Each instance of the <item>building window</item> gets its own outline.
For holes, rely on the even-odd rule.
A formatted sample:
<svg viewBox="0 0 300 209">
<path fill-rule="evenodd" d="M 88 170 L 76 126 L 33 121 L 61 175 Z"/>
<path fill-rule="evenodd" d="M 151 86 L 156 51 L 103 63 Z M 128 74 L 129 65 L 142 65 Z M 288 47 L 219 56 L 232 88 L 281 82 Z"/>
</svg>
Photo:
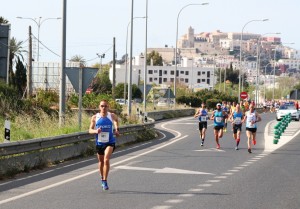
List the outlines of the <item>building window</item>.
<svg viewBox="0 0 300 209">
<path fill-rule="evenodd" d="M 199 77 L 201 74 L 201 72 L 199 70 L 197 74 Z"/>
<path fill-rule="evenodd" d="M 157 73 L 157 70 L 154 70 L 154 73 Z"/>
<path fill-rule="evenodd" d="M 163 78 L 163 82 L 167 82 L 167 78 Z"/>
<path fill-rule="evenodd" d="M 172 78 L 171 77 L 170 82 L 174 82 L 174 78 Z"/>
<path fill-rule="evenodd" d="M 185 75 L 189 75 L 189 71 L 185 71 Z"/>
<path fill-rule="evenodd" d="M 154 81 L 157 81 L 157 78 L 154 78 Z"/>
<path fill-rule="evenodd" d="M 164 70 L 163 74 L 166 75 L 168 74 L 166 70 Z"/>
<path fill-rule="evenodd" d="M 197 79 L 197 83 L 201 83 L 200 79 Z"/>
<path fill-rule="evenodd" d="M 149 77 L 149 82 L 153 82 L 153 78 L 151 77 Z"/>
<path fill-rule="evenodd" d="M 205 83 L 205 79 L 202 79 L 201 82 Z"/>
<path fill-rule="evenodd" d="M 180 74 L 184 74 L 184 71 L 180 71 Z"/>
<path fill-rule="evenodd" d="M 207 79 L 207 84 L 210 84 L 210 79 Z"/>
<path fill-rule="evenodd" d="M 148 70 L 148 74 L 153 74 L 153 70 Z"/>
<path fill-rule="evenodd" d="M 210 71 L 207 71 L 207 77 L 210 78 Z"/>
<path fill-rule="evenodd" d="M 141 74 L 141 70 L 139 69 L 138 73 L 139 71 L 139 74 Z"/>
<path fill-rule="evenodd" d="M 174 71 L 172 71 L 171 70 L 170 75 L 174 75 Z"/>
<path fill-rule="evenodd" d="M 183 82 L 185 80 L 182 78 L 180 78 L 180 81 Z"/>
<path fill-rule="evenodd" d="M 202 75 L 206 74 L 205 73 L 205 71 L 202 71 Z"/>
<path fill-rule="evenodd" d="M 185 79 L 185 83 L 188 83 L 189 81 L 189 79 Z"/>
</svg>

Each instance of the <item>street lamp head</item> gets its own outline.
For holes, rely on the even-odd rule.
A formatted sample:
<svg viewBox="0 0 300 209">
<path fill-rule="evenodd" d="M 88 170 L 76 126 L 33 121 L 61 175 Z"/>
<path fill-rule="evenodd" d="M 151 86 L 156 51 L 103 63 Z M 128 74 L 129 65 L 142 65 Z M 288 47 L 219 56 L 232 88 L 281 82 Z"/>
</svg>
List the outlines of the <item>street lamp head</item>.
<svg viewBox="0 0 300 209">
<path fill-rule="evenodd" d="M 210 3 L 203 3 L 200 5 L 208 5 Z"/>
<path fill-rule="evenodd" d="M 261 21 L 268 21 L 270 19 L 264 19 Z"/>
</svg>

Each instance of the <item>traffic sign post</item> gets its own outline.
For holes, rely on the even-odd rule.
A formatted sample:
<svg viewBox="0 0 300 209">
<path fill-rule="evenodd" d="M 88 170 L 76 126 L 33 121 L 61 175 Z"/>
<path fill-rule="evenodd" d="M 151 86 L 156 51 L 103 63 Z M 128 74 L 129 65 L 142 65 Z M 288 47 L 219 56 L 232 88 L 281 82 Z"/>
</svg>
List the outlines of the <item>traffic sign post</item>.
<svg viewBox="0 0 300 209">
<path fill-rule="evenodd" d="M 241 92 L 240 94 L 240 98 L 243 99 L 247 99 L 248 97 L 248 96 L 247 92 Z"/>
</svg>

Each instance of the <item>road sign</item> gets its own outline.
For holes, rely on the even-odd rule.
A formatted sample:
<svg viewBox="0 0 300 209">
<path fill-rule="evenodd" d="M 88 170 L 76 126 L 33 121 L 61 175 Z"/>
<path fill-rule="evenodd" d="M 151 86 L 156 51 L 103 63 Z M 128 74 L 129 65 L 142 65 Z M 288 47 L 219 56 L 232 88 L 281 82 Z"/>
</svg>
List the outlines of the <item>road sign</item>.
<svg viewBox="0 0 300 209">
<path fill-rule="evenodd" d="M 248 97 L 248 96 L 247 92 L 241 92 L 240 94 L 240 98 L 243 99 L 249 98 Z"/>
</svg>

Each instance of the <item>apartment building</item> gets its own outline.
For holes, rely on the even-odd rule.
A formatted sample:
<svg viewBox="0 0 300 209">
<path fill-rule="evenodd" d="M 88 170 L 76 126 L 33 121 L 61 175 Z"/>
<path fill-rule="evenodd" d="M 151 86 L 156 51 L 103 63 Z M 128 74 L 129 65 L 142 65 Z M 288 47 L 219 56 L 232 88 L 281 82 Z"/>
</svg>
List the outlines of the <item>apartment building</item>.
<svg viewBox="0 0 300 209">
<path fill-rule="evenodd" d="M 215 65 L 209 64 L 205 64 L 199 63 L 195 64 L 195 60 L 188 58 L 183 58 L 182 64 L 177 66 L 177 71 L 175 76 L 175 66 L 147 66 L 147 84 L 165 85 L 169 85 L 173 84 L 176 76 L 176 83 L 177 82 L 185 85 L 189 88 L 206 89 L 212 89 L 215 84 L 215 78 L 214 74 L 215 69 Z M 132 84 L 138 85 L 144 81 L 144 65 L 143 58 L 135 58 L 132 67 Z M 126 68 L 126 65 L 116 65 L 116 84 L 121 83 L 127 83 L 129 80 L 129 64 Z M 111 67 L 109 76 L 111 81 L 113 76 L 113 70 Z M 139 62 L 135 61 L 139 59 Z"/>
</svg>

